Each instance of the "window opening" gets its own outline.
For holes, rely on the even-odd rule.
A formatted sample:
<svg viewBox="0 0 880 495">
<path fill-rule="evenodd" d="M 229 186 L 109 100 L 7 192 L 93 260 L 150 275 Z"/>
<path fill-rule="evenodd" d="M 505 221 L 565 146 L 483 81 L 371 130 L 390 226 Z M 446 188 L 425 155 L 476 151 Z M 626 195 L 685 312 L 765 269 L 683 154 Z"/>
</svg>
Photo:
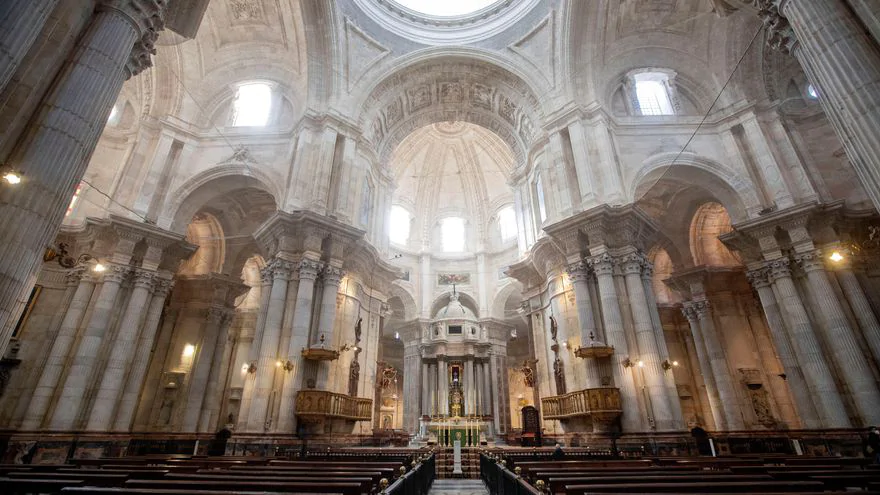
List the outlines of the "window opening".
<svg viewBox="0 0 880 495">
<path fill-rule="evenodd" d="M 271 106 L 272 91 L 269 85 L 264 83 L 253 83 L 239 86 L 237 95 L 233 105 L 233 126 L 265 126 L 268 122 Z"/>
</svg>

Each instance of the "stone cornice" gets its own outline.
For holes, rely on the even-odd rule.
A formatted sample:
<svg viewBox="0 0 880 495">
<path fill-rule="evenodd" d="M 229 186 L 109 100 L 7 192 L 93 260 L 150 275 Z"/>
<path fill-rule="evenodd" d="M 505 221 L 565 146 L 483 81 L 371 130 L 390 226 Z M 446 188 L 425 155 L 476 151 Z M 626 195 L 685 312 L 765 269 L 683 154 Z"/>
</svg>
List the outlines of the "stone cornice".
<svg viewBox="0 0 880 495">
<path fill-rule="evenodd" d="M 611 206 L 604 204 L 544 227 L 545 232 L 564 246 L 567 255 L 572 255 L 579 251 L 587 249 L 592 250 L 603 246 L 609 249 L 623 248 L 631 246 L 643 250 L 647 249 L 654 241 L 659 228 L 652 218 L 635 205 Z M 583 233 L 590 244 L 584 246 L 572 245 L 572 240 L 576 238 Z"/>
</svg>

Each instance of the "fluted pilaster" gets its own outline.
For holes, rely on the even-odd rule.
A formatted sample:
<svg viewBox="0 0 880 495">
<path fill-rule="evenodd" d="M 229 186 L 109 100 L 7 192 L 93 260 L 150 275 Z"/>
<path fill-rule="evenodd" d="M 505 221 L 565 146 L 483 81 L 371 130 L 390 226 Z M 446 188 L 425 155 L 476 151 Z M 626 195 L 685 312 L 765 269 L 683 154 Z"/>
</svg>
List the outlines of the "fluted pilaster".
<svg viewBox="0 0 880 495">
<path fill-rule="evenodd" d="M 719 402 L 723 404 L 722 411 L 727 429 L 732 430 L 741 430 L 745 427 L 740 409 L 740 402 L 737 395 L 734 382 L 730 372 L 727 360 L 717 331 L 709 302 L 703 300 L 694 302 L 694 306 L 709 360 L 718 392 Z"/>
<path fill-rule="evenodd" d="M 226 386 L 224 369 L 228 369 L 230 356 L 226 349 L 231 345 L 231 337 L 229 333 L 229 329 L 233 319 L 233 311 L 229 309 L 223 309 L 218 311 L 220 315 L 217 327 L 209 329 L 215 339 L 213 346 L 213 354 L 210 364 L 210 370 L 207 379 L 198 427 L 199 432 L 207 433 L 217 430 L 221 404 L 222 389 Z"/>
<path fill-rule="evenodd" d="M 701 373 L 706 390 L 708 401 L 714 424 L 716 430 L 727 430 L 726 419 L 722 412 L 722 406 L 719 397 L 716 381 L 714 375 L 710 357 L 707 351 L 702 330 L 699 323 L 697 312 L 692 302 L 688 302 L 683 305 L 682 313 L 688 321 L 690 327 L 694 345 L 698 360 Z"/>
<path fill-rule="evenodd" d="M 54 341 L 36 387 L 33 394 L 21 427 L 22 430 L 35 430 L 41 426 L 48 410 L 51 401 L 60 380 L 67 359 L 76 337 L 77 331 L 87 309 L 94 290 L 95 282 L 91 274 L 86 271 L 84 266 L 71 271 L 68 277 L 68 283 L 76 283 L 76 290 L 63 319 L 58 333 Z"/>
<path fill-rule="evenodd" d="M 0 92 L 4 88 L 14 74 L 19 65 L 43 28 L 49 15 L 57 4 L 59 0 L 9 0 L 0 4 Z"/>
<path fill-rule="evenodd" d="M 174 283 L 168 280 L 160 280 L 156 283 L 138 343 L 134 357 L 129 367 L 128 377 L 116 415 L 113 428 L 114 431 L 129 431 L 132 424 L 152 353 L 153 343 L 155 341 L 166 298 Z"/>
<path fill-rule="evenodd" d="M 624 431 L 642 431 L 642 419 L 634 412 L 638 410 L 638 401 L 633 377 L 630 371 L 624 367 L 624 359 L 628 357 L 630 353 L 626 337 L 616 289 L 613 277 L 614 260 L 610 255 L 604 254 L 590 259 L 590 264 L 593 269 L 597 279 L 607 344 L 614 346 L 615 352 L 611 365 L 614 383 L 620 390 L 623 411 L 629 411 L 623 414 L 622 421 Z"/>
<path fill-rule="evenodd" d="M 128 72 L 126 67 L 136 41 L 148 34 L 161 30 L 166 0 L 109 0 L 101 3 L 91 23 L 81 38 L 67 64 L 54 80 L 53 88 L 43 101 L 30 128 L 18 145 L 6 164 L 11 168 L 20 170 L 26 179 L 18 187 L 0 187 L 0 237 L 11 241 L 0 245 L 0 330 L 0 355 L 4 351 L 40 266 L 45 247 L 53 241 L 70 200 L 70 193 L 82 178 L 91 155 Z"/>
<path fill-rule="evenodd" d="M 848 266 L 837 270 L 836 271 L 839 282 L 856 318 L 873 357 L 876 362 L 880 363 L 880 325 L 863 289 L 856 276 Z"/>
<path fill-rule="evenodd" d="M 125 376 L 133 356 L 143 314 L 147 309 L 147 302 L 157 277 L 156 272 L 141 270 L 136 270 L 134 274 L 133 289 L 124 313 L 105 367 L 97 393 L 86 427 L 90 431 L 108 431 L 112 427 L 113 417 L 124 383 Z"/>
<path fill-rule="evenodd" d="M 836 364 L 847 386 L 864 424 L 874 424 L 880 420 L 880 393 L 867 360 L 860 347 L 855 334 L 842 308 L 826 272 L 821 251 L 797 254 L 797 260 L 805 272 L 818 307 L 818 313 L 825 335 L 825 340 Z"/>
<path fill-rule="evenodd" d="M 259 432 L 264 431 L 270 418 L 266 416 L 269 411 L 269 400 L 278 368 L 276 364 L 279 357 L 279 343 L 282 323 L 285 307 L 286 293 L 293 266 L 290 262 L 275 258 L 266 269 L 271 271 L 273 281 L 269 298 L 259 357 L 256 364 L 256 370 L 255 383 L 248 416 L 247 432 Z"/>
<path fill-rule="evenodd" d="M 849 418 L 817 337 L 802 301 L 791 278 L 790 263 L 789 259 L 778 259 L 769 263 L 770 279 L 783 310 L 783 317 L 790 332 L 794 350 L 815 404 L 821 425 L 826 428 L 845 428 L 850 426 Z"/>
</svg>

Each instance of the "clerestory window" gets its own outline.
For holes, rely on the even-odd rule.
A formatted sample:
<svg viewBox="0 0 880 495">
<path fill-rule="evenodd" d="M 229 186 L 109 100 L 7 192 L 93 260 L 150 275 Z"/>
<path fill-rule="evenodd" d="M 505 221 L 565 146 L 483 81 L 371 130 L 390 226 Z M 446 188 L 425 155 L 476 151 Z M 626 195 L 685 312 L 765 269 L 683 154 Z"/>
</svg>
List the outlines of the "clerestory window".
<svg viewBox="0 0 880 495">
<path fill-rule="evenodd" d="M 633 82 L 635 90 L 635 99 L 638 106 L 638 112 L 642 115 L 658 116 L 659 115 L 674 115 L 675 113 L 669 91 L 669 74 L 662 72 L 640 72 L 632 75 Z"/>
<path fill-rule="evenodd" d="M 272 88 L 267 83 L 250 83 L 239 86 L 233 106 L 232 125 L 238 127 L 253 126 L 251 127 L 264 126 L 268 123 L 272 105 Z"/>
<path fill-rule="evenodd" d="M 465 223 L 463 218 L 457 217 L 448 217 L 441 220 L 441 247 L 444 252 L 462 252 L 465 248 Z"/>
<path fill-rule="evenodd" d="M 389 236 L 391 242 L 400 245 L 406 245 L 409 239 L 410 233 L 411 216 L 410 212 L 401 206 L 397 205 L 391 206 Z"/>
<path fill-rule="evenodd" d="M 517 234 L 517 229 L 515 212 L 513 206 L 506 206 L 499 211 L 498 216 L 498 223 L 502 242 L 506 242 L 516 238 Z"/>
</svg>

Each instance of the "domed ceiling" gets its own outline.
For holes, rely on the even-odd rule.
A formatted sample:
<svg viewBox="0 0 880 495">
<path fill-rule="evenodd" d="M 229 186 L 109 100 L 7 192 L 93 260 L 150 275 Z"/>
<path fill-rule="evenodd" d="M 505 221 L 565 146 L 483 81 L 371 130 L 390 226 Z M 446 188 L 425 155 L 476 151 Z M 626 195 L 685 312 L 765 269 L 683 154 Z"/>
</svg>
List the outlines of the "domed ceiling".
<svg viewBox="0 0 880 495">
<path fill-rule="evenodd" d="M 445 216 L 461 216 L 474 223 L 480 232 L 484 231 L 487 222 L 498 207 L 513 201 L 512 191 L 506 183 L 516 160 L 511 150 L 496 134 L 480 126 L 462 122 L 444 122 L 422 127 L 406 137 L 392 155 L 390 169 L 398 184 L 393 203 L 403 206 L 412 212 L 416 219 L 416 226 L 430 226 L 439 218 Z"/>
</svg>

